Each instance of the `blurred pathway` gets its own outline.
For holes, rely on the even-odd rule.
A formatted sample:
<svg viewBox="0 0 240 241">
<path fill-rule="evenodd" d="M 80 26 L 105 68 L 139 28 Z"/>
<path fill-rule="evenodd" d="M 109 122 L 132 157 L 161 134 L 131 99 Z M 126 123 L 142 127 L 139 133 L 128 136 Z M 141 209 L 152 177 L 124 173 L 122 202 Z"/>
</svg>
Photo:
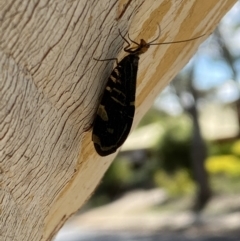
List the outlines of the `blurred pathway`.
<svg viewBox="0 0 240 241">
<path fill-rule="evenodd" d="M 60 232 L 55 241 L 78 241 L 82 240 L 87 241 L 133 241 L 137 240 L 144 241 L 194 241 L 240 241 L 240 195 L 214 197 L 204 212 L 199 217 L 186 210 L 190 205 L 190 200 L 177 200 L 168 204 L 166 194 L 160 189 L 146 191 L 136 191 L 126 195 L 113 203 L 99 208 L 93 209 L 72 219 Z M 158 205 L 159 210 L 152 209 Z"/>
</svg>

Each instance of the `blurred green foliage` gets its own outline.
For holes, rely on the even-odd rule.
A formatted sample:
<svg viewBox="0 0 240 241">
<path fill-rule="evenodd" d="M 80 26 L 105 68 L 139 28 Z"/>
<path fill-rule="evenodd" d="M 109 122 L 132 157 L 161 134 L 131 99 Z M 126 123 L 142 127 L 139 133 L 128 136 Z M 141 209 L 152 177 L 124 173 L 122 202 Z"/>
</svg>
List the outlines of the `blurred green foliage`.
<svg viewBox="0 0 240 241">
<path fill-rule="evenodd" d="M 220 156 L 213 156 L 209 157 L 206 161 L 206 168 L 210 174 L 218 174 L 216 175 L 222 174 L 226 175 L 230 177 L 240 177 L 240 158 L 237 157 L 233 155 L 222 155 Z"/>
<path fill-rule="evenodd" d="M 233 154 L 239 157 L 240 159 L 240 140 L 236 141 L 232 144 L 231 150 L 232 154 Z"/>
<path fill-rule="evenodd" d="M 227 142 L 223 142 L 217 143 L 219 142 L 212 143 L 208 143 L 208 147 L 209 153 L 210 156 L 221 155 L 227 155 L 232 153 L 232 148 L 235 142 L 233 141 L 229 141 Z"/>
<path fill-rule="evenodd" d="M 192 181 L 188 171 L 184 169 L 180 169 L 173 174 L 169 174 L 167 173 L 163 170 L 158 170 L 155 172 L 154 179 L 157 186 L 165 188 L 171 196 L 178 196 L 184 194 L 193 194 L 195 189 L 195 185 L 193 181 Z"/>
<path fill-rule="evenodd" d="M 159 140 L 151 150 L 147 150 L 148 154 L 148 158 L 143 163 L 136 165 L 132 159 L 131 155 L 123 155 L 120 153 L 107 171 L 100 185 L 95 194 L 94 203 L 98 205 L 114 200 L 126 192 L 138 188 L 151 188 L 158 187 L 166 189 L 171 196 L 175 196 L 185 194 L 194 194 L 196 188 L 192 177 L 191 166 L 191 161 L 189 152 L 191 140 L 191 121 L 185 114 L 174 118 L 165 114 L 162 116 L 158 110 L 152 109 L 143 119 L 140 124 L 140 127 L 155 122 L 161 122 L 165 131 L 163 135 L 159 136 Z M 232 189 L 237 191 L 237 184 L 240 189 L 240 140 L 228 142 L 207 142 L 209 152 L 209 156 L 206 161 L 206 168 L 210 175 L 210 181 L 217 190 L 225 185 L 234 183 L 236 187 Z M 217 184 L 217 180 L 224 183 L 222 184 Z"/>
<path fill-rule="evenodd" d="M 191 169 L 191 162 L 189 148 L 190 150 L 190 143 L 191 143 L 190 139 L 189 130 L 183 128 L 178 124 L 177 124 L 169 126 L 162 138 L 163 141 L 159 142 L 158 147 L 156 150 L 155 154 L 161 168 L 169 173 L 173 173 L 178 170 L 182 168 L 184 168 L 190 171 Z"/>
</svg>

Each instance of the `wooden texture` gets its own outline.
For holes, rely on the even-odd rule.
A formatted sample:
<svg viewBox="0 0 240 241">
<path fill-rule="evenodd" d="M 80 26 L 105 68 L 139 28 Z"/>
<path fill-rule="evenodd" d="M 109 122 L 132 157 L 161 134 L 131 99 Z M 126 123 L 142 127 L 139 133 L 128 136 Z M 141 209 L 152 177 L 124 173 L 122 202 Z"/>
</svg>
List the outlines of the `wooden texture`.
<svg viewBox="0 0 240 241">
<path fill-rule="evenodd" d="M 0 241 L 43 241 L 50 240 L 67 219 L 83 205 L 93 192 L 115 155 L 101 158 L 96 154 L 91 141 L 91 130 L 88 130 L 93 120 L 101 93 L 113 66 L 113 62 L 98 62 L 92 58 L 120 58 L 124 56 L 123 41 L 119 36 L 118 29 L 123 33 L 129 32 L 131 38 L 138 42 L 141 37 L 147 41 L 157 36 L 159 23 L 162 31 L 158 42 L 188 39 L 204 34 L 203 38 L 191 42 L 151 47 L 140 59 L 138 78 L 135 125 L 149 108 L 158 94 L 186 63 L 194 53 L 201 42 L 209 36 L 224 15 L 236 1 L 232 0 L 190 0 L 180 1 L 108 0 L 98 1 L 90 0 L 68 1 L 53 1 L 0 0 Z"/>
</svg>

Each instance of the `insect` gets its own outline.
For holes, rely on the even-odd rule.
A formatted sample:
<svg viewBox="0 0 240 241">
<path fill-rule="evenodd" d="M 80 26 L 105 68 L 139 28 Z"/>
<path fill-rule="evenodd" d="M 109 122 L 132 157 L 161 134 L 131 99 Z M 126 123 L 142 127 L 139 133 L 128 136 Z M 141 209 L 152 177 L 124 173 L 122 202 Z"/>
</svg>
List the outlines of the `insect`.
<svg viewBox="0 0 240 241">
<path fill-rule="evenodd" d="M 154 43 L 160 37 L 160 25 L 159 28 L 159 35 L 153 40 L 147 43 L 145 40 L 141 39 L 139 44 L 132 40 L 128 34 L 129 41 L 123 36 L 119 29 L 119 33 L 122 38 L 128 45 L 123 50 L 129 54 L 118 63 L 118 59 L 109 59 L 101 60 L 99 61 L 116 60 L 116 66 L 113 70 L 108 80 L 93 123 L 92 138 L 96 152 L 101 156 L 106 156 L 115 152 L 125 141 L 131 129 L 135 111 L 135 98 L 137 74 L 139 60 L 139 56 L 147 51 L 151 45 L 156 45 L 178 43 L 195 40 L 203 36 L 203 35 L 190 39 L 172 42 Z M 129 47 L 131 46 L 130 42 L 136 45 L 135 47 Z"/>
</svg>

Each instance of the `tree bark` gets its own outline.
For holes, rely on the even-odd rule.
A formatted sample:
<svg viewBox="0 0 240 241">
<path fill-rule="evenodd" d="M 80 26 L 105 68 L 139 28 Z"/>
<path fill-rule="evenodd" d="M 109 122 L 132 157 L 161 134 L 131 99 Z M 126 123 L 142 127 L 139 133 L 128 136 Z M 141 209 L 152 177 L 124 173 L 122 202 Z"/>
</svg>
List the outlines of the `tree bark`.
<svg viewBox="0 0 240 241">
<path fill-rule="evenodd" d="M 164 1 L 123 0 L 119 1 L 113 0 L 94 1 L 90 0 L 68 1 L 36 1 L 18 0 L 12 1 L 0 0 L 0 186 L 0 240 L 25 241 L 51 240 L 55 234 L 68 218 L 82 206 L 93 192 L 115 155 L 102 158 L 97 155 L 92 144 L 90 127 L 106 81 L 111 72 L 113 63 L 96 61 L 92 58 L 121 58 L 126 55 L 123 50 L 124 42 L 117 32 L 119 28 L 123 34 L 128 33 L 136 41 L 142 38 L 149 42 L 156 37 L 159 23 L 162 29 L 161 36 L 157 42 L 183 40 L 206 34 L 201 38 L 190 42 L 151 47 L 141 58 L 139 67 L 136 105 L 137 109 L 134 121 L 134 127 L 151 105 L 159 93 L 186 63 L 196 50 L 199 44 L 209 36 L 225 13 L 234 5 L 235 0 L 220 1 L 216 0 Z"/>
</svg>

